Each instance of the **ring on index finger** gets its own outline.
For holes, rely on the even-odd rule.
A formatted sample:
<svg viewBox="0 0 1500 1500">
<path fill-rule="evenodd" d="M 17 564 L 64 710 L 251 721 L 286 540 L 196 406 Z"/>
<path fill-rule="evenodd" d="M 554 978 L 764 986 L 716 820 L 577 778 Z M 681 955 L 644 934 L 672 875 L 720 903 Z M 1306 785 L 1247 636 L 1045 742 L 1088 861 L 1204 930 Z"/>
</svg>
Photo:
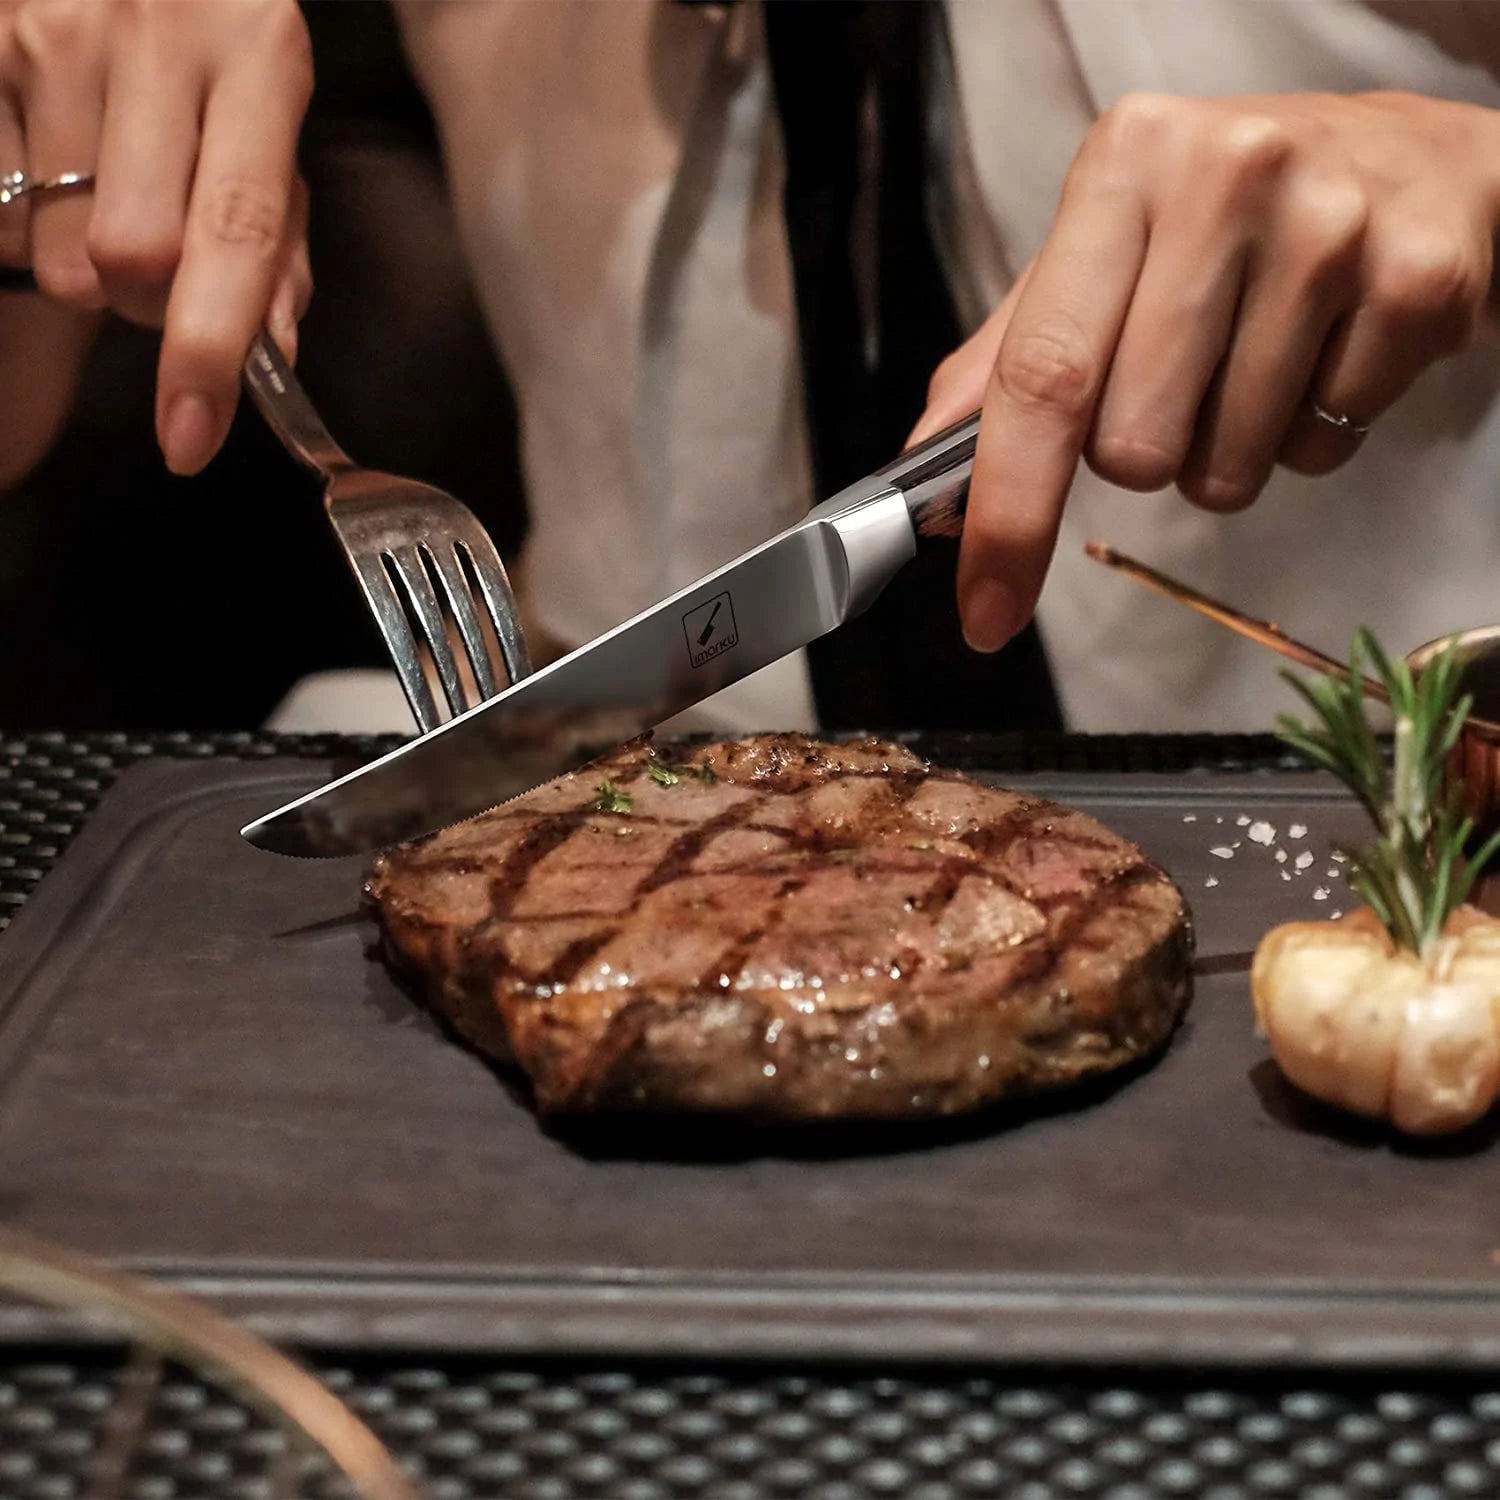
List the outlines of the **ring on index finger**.
<svg viewBox="0 0 1500 1500">
<path fill-rule="evenodd" d="M 31 177 L 19 169 L 0 176 L 0 207 L 30 195 L 38 195 L 67 190 L 83 190 L 92 187 L 94 173 L 85 171 L 66 172 L 47 177 Z"/>
</svg>

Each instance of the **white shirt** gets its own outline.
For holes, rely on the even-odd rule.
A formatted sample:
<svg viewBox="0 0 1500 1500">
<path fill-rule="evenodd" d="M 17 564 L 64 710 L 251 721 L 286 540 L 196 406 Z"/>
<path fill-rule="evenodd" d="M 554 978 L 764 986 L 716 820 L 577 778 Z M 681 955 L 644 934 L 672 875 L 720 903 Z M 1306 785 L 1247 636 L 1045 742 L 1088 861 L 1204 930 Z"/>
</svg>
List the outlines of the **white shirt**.
<svg viewBox="0 0 1500 1500">
<path fill-rule="evenodd" d="M 463 234 L 483 303 L 517 394 L 532 527 L 525 572 L 533 607 L 550 635 L 578 644 L 790 523 L 811 503 L 789 266 L 780 212 L 781 160 L 757 7 L 746 3 L 725 16 L 655 0 L 489 0 L 484 5 L 408 1 L 399 8 L 410 54 L 438 118 Z M 1266 729 L 1286 697 L 1269 654 L 1083 558 L 1082 540 L 1097 535 L 1338 655 L 1361 622 L 1399 651 L 1453 628 L 1500 620 L 1500 365 L 1488 346 L 1436 367 L 1373 429 L 1353 463 L 1316 481 L 1279 472 L 1257 506 L 1233 518 L 1199 513 L 1174 493 L 1127 493 L 1080 471 L 1038 617 L 1070 725 L 1086 730 Z M 1098 112 L 1130 90 L 1203 95 L 1394 88 L 1500 107 L 1500 6 L 1428 0 L 948 0 L 954 97 L 935 102 L 951 126 L 948 240 L 959 303 L 977 318 L 1043 241 L 1066 167 Z M 699 722 L 730 730 L 812 725 L 813 708 L 800 655 L 719 696 Z"/>
</svg>

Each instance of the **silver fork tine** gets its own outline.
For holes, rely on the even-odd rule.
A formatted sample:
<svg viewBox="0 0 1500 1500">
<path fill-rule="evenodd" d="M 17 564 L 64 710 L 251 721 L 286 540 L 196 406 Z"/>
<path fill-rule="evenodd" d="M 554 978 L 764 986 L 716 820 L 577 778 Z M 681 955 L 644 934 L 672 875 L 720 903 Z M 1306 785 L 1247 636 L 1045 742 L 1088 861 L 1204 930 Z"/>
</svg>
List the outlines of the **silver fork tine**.
<svg viewBox="0 0 1500 1500">
<path fill-rule="evenodd" d="M 425 733 L 438 726 L 441 720 L 425 674 L 422 669 L 419 650 L 404 609 L 395 592 L 395 587 L 379 555 L 356 554 L 346 546 L 344 550 L 358 577 L 363 594 L 383 636 L 403 689 L 420 731 Z"/>
<path fill-rule="evenodd" d="M 458 558 L 455 547 L 434 546 L 429 549 L 429 554 L 442 582 L 443 588 L 457 625 L 482 698 L 493 697 L 499 690 L 468 583 Z"/>
<path fill-rule="evenodd" d="M 509 681 L 513 683 L 530 674 L 532 667 L 520 624 L 516 601 L 503 563 L 491 538 L 481 528 L 474 528 L 478 535 L 467 532 L 458 538 L 457 544 L 468 557 L 496 634 Z"/>
<path fill-rule="evenodd" d="M 406 591 L 433 656 L 450 712 L 455 715 L 463 712 L 465 706 L 462 685 L 439 599 L 424 564 L 423 553 L 430 551 L 425 543 L 388 548 L 386 554 Z"/>
</svg>

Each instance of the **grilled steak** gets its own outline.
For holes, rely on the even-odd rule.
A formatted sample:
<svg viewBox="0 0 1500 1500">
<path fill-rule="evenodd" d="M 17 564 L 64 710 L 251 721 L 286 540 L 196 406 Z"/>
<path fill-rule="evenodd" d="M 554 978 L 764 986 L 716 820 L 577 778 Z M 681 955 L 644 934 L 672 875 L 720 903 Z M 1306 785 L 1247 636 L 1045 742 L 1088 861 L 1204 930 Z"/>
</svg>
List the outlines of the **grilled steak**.
<svg viewBox="0 0 1500 1500">
<path fill-rule="evenodd" d="M 900 747 L 872 740 L 839 746 L 778 734 L 693 749 L 684 767 L 642 742 L 477 819 L 378 857 L 369 882 L 391 958 L 422 977 L 434 1006 L 480 1049 L 520 1065 L 542 1111 L 680 1110 L 734 1112 L 767 1119 L 890 1117 L 956 1113 L 1011 1094 L 1052 1088 L 1147 1056 L 1165 1042 L 1189 999 L 1191 931 L 1180 892 L 1138 849 L 1083 813 L 929 767 Z"/>
</svg>

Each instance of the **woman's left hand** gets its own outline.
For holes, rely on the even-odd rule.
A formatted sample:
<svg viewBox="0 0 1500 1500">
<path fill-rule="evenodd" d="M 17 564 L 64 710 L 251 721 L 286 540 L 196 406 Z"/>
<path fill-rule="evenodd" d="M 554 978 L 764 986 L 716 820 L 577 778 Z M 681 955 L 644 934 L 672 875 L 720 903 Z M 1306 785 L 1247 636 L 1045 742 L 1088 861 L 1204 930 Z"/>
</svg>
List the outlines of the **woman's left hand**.
<svg viewBox="0 0 1500 1500">
<path fill-rule="evenodd" d="M 1278 463 L 1306 474 L 1328 473 L 1354 455 L 1363 433 L 1428 365 L 1473 339 L 1490 293 L 1493 239 L 1500 221 L 1500 114 L 1474 106 L 1393 93 L 1348 96 L 1309 94 L 1216 99 L 1129 95 L 1100 117 L 1071 166 L 1049 236 L 1006 300 L 974 336 L 938 367 L 914 441 L 982 406 L 983 416 L 957 582 L 965 633 L 976 649 L 995 650 L 1023 626 L 1034 609 L 1079 459 L 1109 481 L 1143 491 L 1175 484 L 1189 501 L 1212 511 L 1236 511 L 1255 501 Z"/>
</svg>

